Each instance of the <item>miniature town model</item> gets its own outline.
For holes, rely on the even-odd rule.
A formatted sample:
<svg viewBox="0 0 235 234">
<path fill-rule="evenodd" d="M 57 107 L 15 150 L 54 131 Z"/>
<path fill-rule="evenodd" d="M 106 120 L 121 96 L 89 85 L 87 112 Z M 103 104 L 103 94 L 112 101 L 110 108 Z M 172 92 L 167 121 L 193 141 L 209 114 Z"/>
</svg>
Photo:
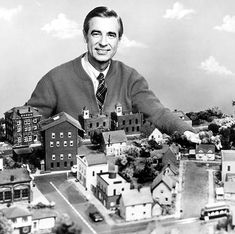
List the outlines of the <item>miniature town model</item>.
<svg viewBox="0 0 235 234">
<path fill-rule="evenodd" d="M 129 225 L 140 222 L 150 222 L 156 220 L 183 220 L 193 216 L 184 208 L 188 201 L 193 205 L 193 197 L 187 198 L 186 190 L 195 182 L 195 178 L 190 178 L 188 168 L 194 168 L 190 173 L 204 176 L 201 181 L 202 187 L 206 194 L 191 211 L 195 215 L 203 221 L 220 217 L 228 219 L 227 226 L 232 230 L 235 224 L 233 215 L 235 196 L 235 137 L 231 136 L 234 141 L 228 142 L 227 128 L 232 132 L 235 125 L 234 119 L 222 118 L 207 125 L 208 129 L 200 132 L 201 144 L 190 143 L 176 133 L 172 136 L 166 136 L 157 129 L 148 132 L 148 137 L 142 137 L 142 132 L 145 127 L 142 113 L 125 113 L 120 103 L 116 103 L 114 112 L 107 114 L 92 115 L 85 106 L 83 112 L 78 114 L 78 120 L 63 112 L 43 120 L 37 110 L 29 106 L 15 107 L 5 113 L 5 142 L 0 143 L 0 214 L 10 222 L 15 233 L 51 233 L 57 219 L 61 215 L 55 204 L 42 196 L 46 200 L 37 201 L 36 193 L 42 194 L 37 187 L 37 178 L 47 178 L 47 176 L 65 174 L 67 179 L 64 183 L 70 183 L 67 188 L 72 185 L 78 192 L 83 194 L 94 211 L 86 211 L 83 216 L 87 216 L 88 221 L 101 222 L 105 225 L 117 226 L 122 224 Z M 181 111 L 174 111 L 177 116 L 186 121 L 192 121 Z M 58 188 L 58 193 L 63 193 L 62 189 Z M 97 225 L 91 222 L 92 226 Z"/>
</svg>

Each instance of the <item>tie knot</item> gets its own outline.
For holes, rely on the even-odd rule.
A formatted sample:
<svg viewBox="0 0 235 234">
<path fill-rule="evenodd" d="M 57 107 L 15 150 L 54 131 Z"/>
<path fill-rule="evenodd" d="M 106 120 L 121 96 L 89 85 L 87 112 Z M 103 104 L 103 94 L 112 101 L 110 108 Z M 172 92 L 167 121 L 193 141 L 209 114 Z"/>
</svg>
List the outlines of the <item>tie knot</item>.
<svg viewBox="0 0 235 234">
<path fill-rule="evenodd" d="M 102 81 L 104 78 L 104 74 L 102 73 L 101 72 L 97 78 L 98 81 Z"/>
</svg>

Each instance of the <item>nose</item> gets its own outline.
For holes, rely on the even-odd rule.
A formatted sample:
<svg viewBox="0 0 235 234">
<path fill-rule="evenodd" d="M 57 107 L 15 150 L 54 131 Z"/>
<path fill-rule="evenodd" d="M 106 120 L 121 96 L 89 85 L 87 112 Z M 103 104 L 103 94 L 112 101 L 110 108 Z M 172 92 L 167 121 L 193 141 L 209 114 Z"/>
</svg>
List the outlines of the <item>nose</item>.
<svg viewBox="0 0 235 234">
<path fill-rule="evenodd" d="M 106 46 L 107 44 L 107 37 L 104 35 L 102 35 L 100 39 L 99 44 L 102 46 Z"/>
</svg>

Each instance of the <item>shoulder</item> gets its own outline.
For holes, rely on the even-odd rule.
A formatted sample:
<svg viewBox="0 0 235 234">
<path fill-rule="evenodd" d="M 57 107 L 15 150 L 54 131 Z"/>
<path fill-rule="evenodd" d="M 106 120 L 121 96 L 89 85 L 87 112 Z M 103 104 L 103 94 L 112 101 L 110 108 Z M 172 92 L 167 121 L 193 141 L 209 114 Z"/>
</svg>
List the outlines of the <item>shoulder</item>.
<svg viewBox="0 0 235 234">
<path fill-rule="evenodd" d="M 132 67 L 131 67 L 120 61 L 116 60 L 112 60 L 112 68 L 114 71 L 118 71 L 123 74 L 122 75 L 130 77 L 137 78 L 135 79 L 142 77 L 142 76 L 137 70 Z"/>
</svg>

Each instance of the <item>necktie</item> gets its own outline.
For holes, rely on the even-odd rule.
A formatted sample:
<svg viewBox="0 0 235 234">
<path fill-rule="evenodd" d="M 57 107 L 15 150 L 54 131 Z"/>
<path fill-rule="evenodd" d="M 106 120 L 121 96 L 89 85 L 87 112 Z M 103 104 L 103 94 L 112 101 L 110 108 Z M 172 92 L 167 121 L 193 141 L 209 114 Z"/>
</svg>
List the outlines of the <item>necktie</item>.
<svg viewBox="0 0 235 234">
<path fill-rule="evenodd" d="M 97 102 L 100 110 L 102 110 L 103 105 L 105 98 L 105 94 L 106 96 L 107 89 L 104 77 L 104 74 L 102 73 L 100 73 L 98 77 L 97 78 L 98 82 L 99 81 L 98 87 L 96 93 Z"/>
</svg>

